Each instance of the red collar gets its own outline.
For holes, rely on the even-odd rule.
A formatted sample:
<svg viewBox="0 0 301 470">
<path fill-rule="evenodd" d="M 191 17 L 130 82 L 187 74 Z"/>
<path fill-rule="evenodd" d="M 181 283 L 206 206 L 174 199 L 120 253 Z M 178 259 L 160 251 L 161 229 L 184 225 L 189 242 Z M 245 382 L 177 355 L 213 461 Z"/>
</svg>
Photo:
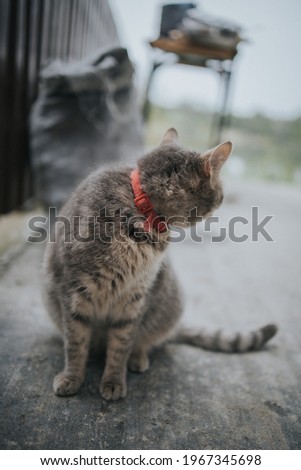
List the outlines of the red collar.
<svg viewBox="0 0 301 470">
<path fill-rule="evenodd" d="M 157 215 L 149 198 L 142 188 L 140 182 L 139 170 L 136 169 L 131 172 L 131 179 L 132 189 L 135 197 L 134 202 L 137 208 L 146 218 L 144 222 L 144 231 L 149 232 L 153 229 L 160 233 L 167 231 L 167 225 L 162 217 Z"/>
</svg>

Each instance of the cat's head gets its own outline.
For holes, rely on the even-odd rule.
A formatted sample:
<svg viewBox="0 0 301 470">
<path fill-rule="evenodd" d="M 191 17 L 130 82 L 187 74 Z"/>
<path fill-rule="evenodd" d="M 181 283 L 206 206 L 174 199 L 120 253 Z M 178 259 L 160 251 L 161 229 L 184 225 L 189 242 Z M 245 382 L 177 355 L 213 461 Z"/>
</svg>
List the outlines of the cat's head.
<svg viewBox="0 0 301 470">
<path fill-rule="evenodd" d="M 210 216 L 215 209 L 219 207 L 223 199 L 223 190 L 219 175 L 222 166 L 229 156 L 232 149 L 232 142 L 225 142 L 203 153 L 192 151 L 182 148 L 178 143 L 178 135 L 176 130 L 172 128 L 165 133 L 159 146 L 138 161 L 142 187 L 148 195 L 157 214 L 173 220 L 173 225 L 188 225 L 195 222 L 193 214 L 206 218 Z M 182 222 L 190 217 L 188 223 Z"/>
</svg>

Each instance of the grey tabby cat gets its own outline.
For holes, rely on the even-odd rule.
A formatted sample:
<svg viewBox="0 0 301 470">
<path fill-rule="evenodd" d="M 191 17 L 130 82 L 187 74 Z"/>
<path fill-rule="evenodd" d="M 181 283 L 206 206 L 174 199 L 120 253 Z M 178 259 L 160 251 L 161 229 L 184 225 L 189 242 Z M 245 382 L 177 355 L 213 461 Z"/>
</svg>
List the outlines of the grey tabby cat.
<svg viewBox="0 0 301 470">
<path fill-rule="evenodd" d="M 182 303 L 174 273 L 166 256 L 169 232 L 166 219 L 174 225 L 188 226 L 196 222 L 196 215 L 206 218 L 222 203 L 223 195 L 219 174 L 221 167 L 231 153 L 232 143 L 225 142 L 201 155 L 184 149 L 178 145 L 177 132 L 170 128 L 165 134 L 159 147 L 140 159 L 135 170 L 129 168 L 100 170 L 90 175 L 76 190 L 60 213 L 70 220 L 70 225 L 55 224 L 55 242 L 48 245 L 45 258 L 45 299 L 50 314 L 63 332 L 65 349 L 65 369 L 54 378 L 54 390 L 57 395 L 66 396 L 77 392 L 83 381 L 88 354 L 93 345 L 102 345 L 106 352 L 106 363 L 100 386 L 101 396 L 108 400 L 116 400 L 126 395 L 126 377 L 127 367 L 133 371 L 142 372 L 149 368 L 149 351 L 167 341 L 186 342 L 206 349 L 233 352 L 242 352 L 261 348 L 276 332 L 275 325 L 269 325 L 249 334 L 237 334 L 230 340 L 219 334 L 209 336 L 201 333 L 195 334 L 176 330 L 177 322 L 182 312 Z"/>
</svg>

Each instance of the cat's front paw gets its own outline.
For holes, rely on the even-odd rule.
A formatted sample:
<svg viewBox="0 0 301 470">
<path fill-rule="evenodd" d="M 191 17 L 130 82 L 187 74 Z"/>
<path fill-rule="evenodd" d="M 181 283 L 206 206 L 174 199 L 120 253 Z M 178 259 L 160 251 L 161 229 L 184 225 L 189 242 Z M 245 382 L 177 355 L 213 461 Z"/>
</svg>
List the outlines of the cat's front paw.
<svg viewBox="0 0 301 470">
<path fill-rule="evenodd" d="M 67 396 L 76 394 L 76 393 L 80 387 L 83 381 L 83 378 L 70 374 L 66 373 L 64 371 L 60 373 L 54 378 L 53 387 L 55 394 L 59 396 Z"/>
<path fill-rule="evenodd" d="M 111 381 L 102 381 L 100 385 L 100 393 L 103 398 L 109 401 L 113 400 L 117 400 L 120 398 L 124 398 L 126 395 L 127 391 L 126 382 L 118 383 Z"/>
</svg>

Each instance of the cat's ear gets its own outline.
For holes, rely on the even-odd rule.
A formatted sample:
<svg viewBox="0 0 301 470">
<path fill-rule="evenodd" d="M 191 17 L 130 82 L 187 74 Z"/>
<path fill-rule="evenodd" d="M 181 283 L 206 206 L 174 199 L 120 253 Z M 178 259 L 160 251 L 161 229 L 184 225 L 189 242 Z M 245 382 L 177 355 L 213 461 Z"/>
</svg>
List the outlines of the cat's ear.
<svg viewBox="0 0 301 470">
<path fill-rule="evenodd" d="M 232 150 L 232 144 L 229 140 L 209 150 L 202 154 L 202 157 L 204 161 L 204 171 L 206 175 L 212 178 L 217 176 L 222 166 L 230 155 Z"/>
<path fill-rule="evenodd" d="M 177 129 L 171 128 L 166 131 L 161 140 L 160 145 L 168 145 L 177 144 L 178 142 L 178 134 L 176 130 Z"/>
</svg>

